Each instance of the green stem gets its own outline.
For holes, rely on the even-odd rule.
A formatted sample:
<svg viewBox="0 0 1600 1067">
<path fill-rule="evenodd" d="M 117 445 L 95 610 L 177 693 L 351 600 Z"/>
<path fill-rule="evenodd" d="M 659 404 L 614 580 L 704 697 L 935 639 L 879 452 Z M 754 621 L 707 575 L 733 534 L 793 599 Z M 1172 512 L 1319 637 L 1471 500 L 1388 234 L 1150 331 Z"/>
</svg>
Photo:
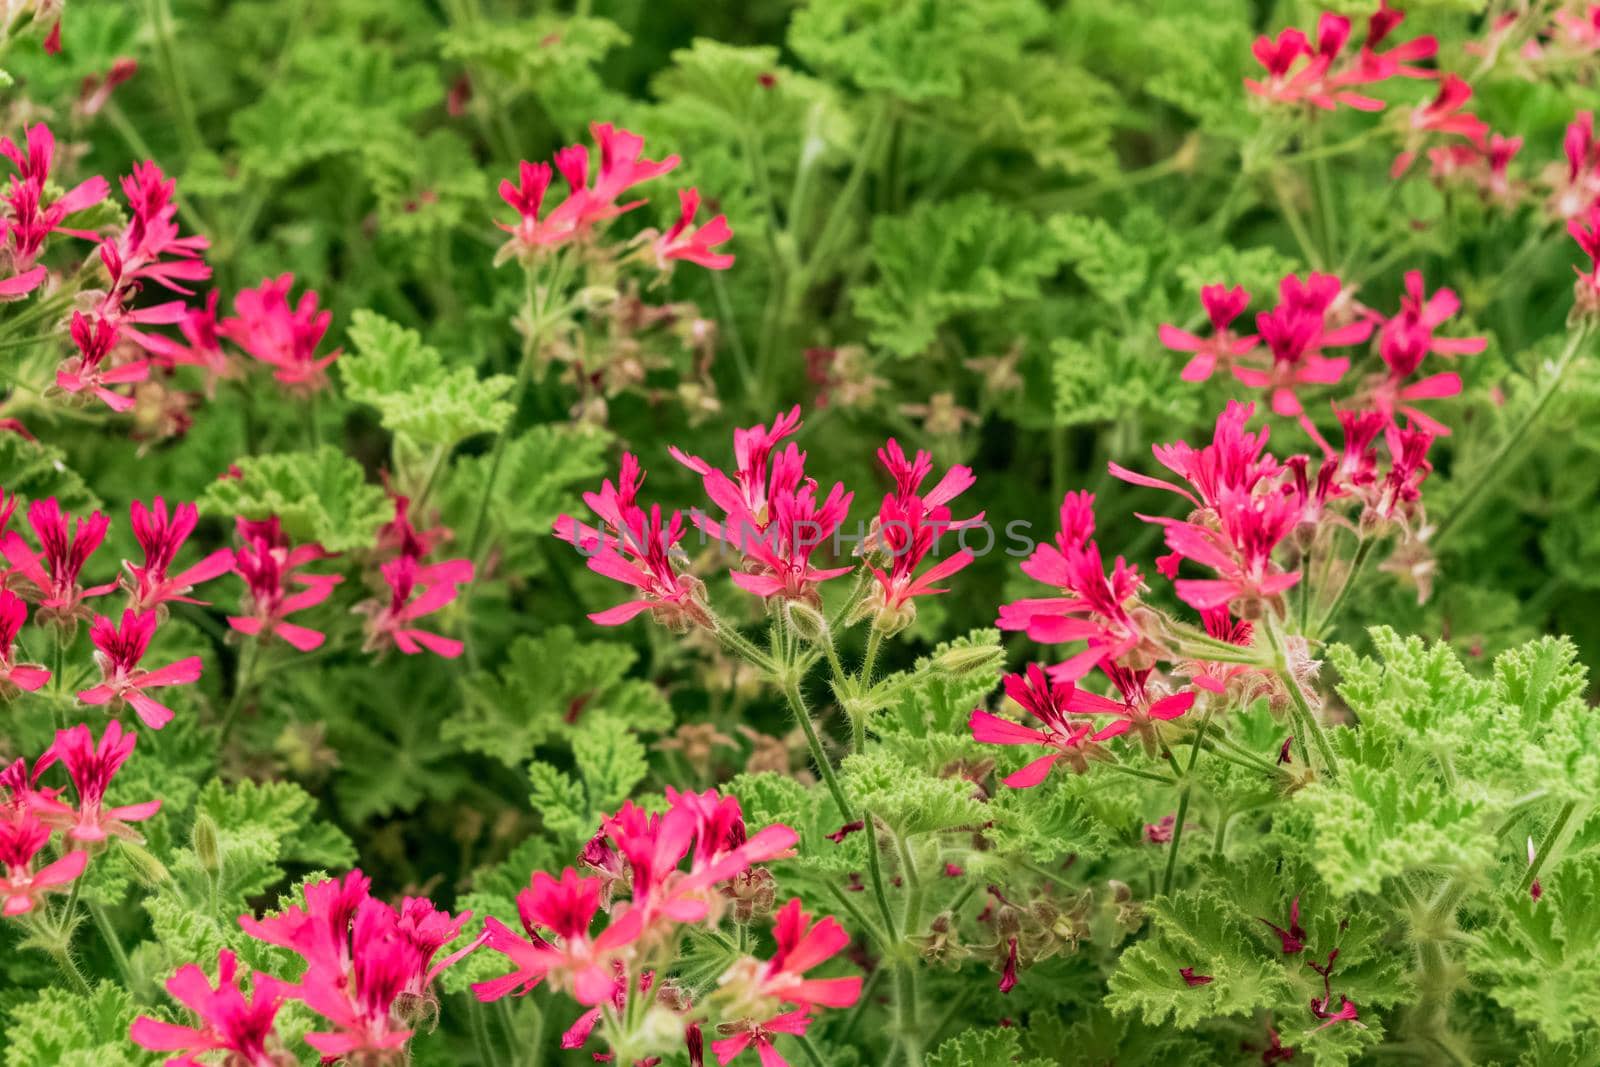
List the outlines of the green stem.
<svg viewBox="0 0 1600 1067">
<path fill-rule="evenodd" d="M 1163 881 L 1162 894 L 1169 895 L 1172 889 L 1193 786 L 1193 775 L 1205 738 L 1206 732 L 1215 709 L 1215 701 L 1209 701 L 1192 745 L 1189 761 L 1184 774 Z"/>
<path fill-rule="evenodd" d="M 871 686 L 875 664 L 880 648 L 883 635 L 882 631 L 874 624 L 870 631 L 864 656 L 859 675 L 859 681 L 863 689 Z"/>
<path fill-rule="evenodd" d="M 1328 627 L 1337 617 L 1346 599 L 1358 581 L 1376 544 L 1376 538 L 1366 537 L 1361 540 L 1340 588 L 1328 607 L 1319 617 L 1315 630 L 1310 632 L 1307 636 L 1319 637 L 1326 633 Z M 1305 575 L 1301 580 L 1306 581 L 1310 575 Z"/>
<path fill-rule="evenodd" d="M 1557 843 L 1576 807 L 1576 801 L 1568 801 L 1562 807 L 1540 843 L 1527 871 L 1519 884 L 1519 889 L 1524 892 L 1528 891 L 1537 877 L 1547 858 L 1554 850 Z"/>
<path fill-rule="evenodd" d="M 797 1042 L 806 1055 L 807 1059 L 816 1067 L 827 1067 L 826 1063 L 807 1035 L 801 1033 L 795 1037 Z"/>
<path fill-rule="evenodd" d="M 845 793 L 828 756 L 824 749 L 803 697 L 798 680 L 791 675 L 781 679 L 781 687 L 787 700 L 805 735 L 812 759 L 817 766 L 841 814 L 846 822 L 852 821 L 852 811 Z"/>
<path fill-rule="evenodd" d="M 1337 778 L 1339 771 L 1337 759 L 1325 734 L 1308 703 L 1298 681 L 1289 667 L 1277 619 L 1269 617 L 1266 621 L 1266 630 L 1276 661 L 1275 671 L 1281 683 L 1288 692 L 1299 721 L 1298 728 L 1309 736 L 1327 772 Z"/>
<path fill-rule="evenodd" d="M 920 1029 L 917 1010 L 920 1000 L 919 975 L 915 964 L 901 963 L 897 965 L 896 1003 L 898 1036 L 907 1067 L 923 1067 L 923 1036 Z"/>
<path fill-rule="evenodd" d="M 190 159 L 204 149 L 204 143 L 200 133 L 187 80 L 178 62 L 173 40 L 170 9 L 167 0 L 149 0 L 146 6 L 155 32 L 159 60 L 164 80 L 168 83 L 178 120 L 178 132 Z"/>
<path fill-rule="evenodd" d="M 123 985 L 131 990 L 133 983 L 133 974 L 130 961 L 112 922 L 103 905 L 99 901 L 91 900 L 85 904 L 96 925 L 117 969 Z"/>
<path fill-rule="evenodd" d="M 234 721 L 253 685 L 254 670 L 261 642 L 259 638 L 247 638 L 241 649 L 235 680 L 234 691 L 220 724 L 220 739 L 225 742 L 230 733 Z"/>
<path fill-rule="evenodd" d="M 818 238 L 809 255 L 805 256 L 796 276 L 794 290 L 802 296 L 814 281 L 818 266 L 828 262 L 832 247 L 854 206 L 867 170 L 878 154 L 879 143 L 887 130 L 893 106 L 891 101 L 885 100 L 873 117 L 866 133 L 861 140 L 852 168 L 821 229 Z"/>
<path fill-rule="evenodd" d="M 922 895 L 922 886 L 909 840 L 903 834 L 895 833 L 895 841 L 901 865 L 906 898 L 904 918 L 902 928 L 906 936 L 914 935 L 920 931 Z"/>
<path fill-rule="evenodd" d="M 882 874 L 876 823 L 873 815 L 869 809 L 863 812 L 864 831 L 868 834 L 867 847 L 869 874 L 876 902 L 885 926 L 885 930 L 891 942 L 898 942 L 900 934 L 888 899 Z"/>
<path fill-rule="evenodd" d="M 1550 376 L 1538 395 L 1532 407 L 1505 437 L 1489 461 L 1481 466 L 1466 490 L 1458 499 L 1453 509 L 1437 526 L 1432 539 L 1435 552 L 1472 512 L 1484 492 L 1516 467 L 1511 461 L 1513 454 L 1527 443 L 1531 432 L 1546 412 L 1558 392 L 1569 368 L 1590 330 L 1589 324 L 1583 324 L 1574 329 Z"/>
</svg>

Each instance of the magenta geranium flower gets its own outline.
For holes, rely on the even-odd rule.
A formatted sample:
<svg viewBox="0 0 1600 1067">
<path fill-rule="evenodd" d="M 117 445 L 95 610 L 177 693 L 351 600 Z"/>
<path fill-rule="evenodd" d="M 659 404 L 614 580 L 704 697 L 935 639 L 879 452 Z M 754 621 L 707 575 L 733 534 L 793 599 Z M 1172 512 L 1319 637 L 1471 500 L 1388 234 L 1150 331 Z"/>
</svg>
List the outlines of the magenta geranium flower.
<svg viewBox="0 0 1600 1067">
<path fill-rule="evenodd" d="M 251 991 L 248 995 L 240 985 L 237 959 L 231 951 L 219 951 L 215 986 L 195 963 L 182 966 L 165 985 L 170 995 L 195 1015 L 198 1026 L 187 1026 L 166 1022 L 141 1015 L 131 1025 L 129 1035 L 137 1045 L 152 1051 L 184 1053 L 166 1061 L 169 1067 L 191 1067 L 202 1062 L 198 1057 L 211 1051 L 225 1054 L 225 1062 L 243 1067 L 280 1067 L 283 1055 L 275 1050 L 275 1018 L 284 1000 L 292 995 L 293 987 L 261 972 L 254 972 Z"/>
<path fill-rule="evenodd" d="M 1065 698 L 1064 705 L 1070 714 L 1113 720 L 1094 734 L 1092 740 L 1100 742 L 1135 730 L 1148 740 L 1154 740 L 1154 724 L 1182 717 L 1192 706 L 1197 695 L 1190 689 L 1168 694 L 1152 693 L 1148 685 L 1152 669 L 1134 669 L 1109 662 L 1102 662 L 1099 667 L 1117 690 L 1120 699 L 1113 699 L 1077 687 Z"/>
<path fill-rule="evenodd" d="M 735 258 L 732 254 L 715 252 L 715 247 L 732 239 L 733 233 L 724 214 L 720 214 L 696 228 L 692 228 L 700 203 L 698 189 L 690 188 L 679 192 L 681 209 L 679 217 L 671 227 L 655 241 L 653 248 L 658 266 L 665 271 L 674 260 L 685 260 L 713 270 L 725 270 L 733 265 Z"/>
<path fill-rule="evenodd" d="M 149 506 L 135 499 L 130 506 L 130 520 L 135 537 L 144 553 L 144 564 L 138 565 L 126 560 L 131 609 L 137 612 L 147 612 L 166 602 L 203 604 L 189 595 L 197 585 L 214 579 L 233 570 L 234 553 L 226 548 L 214 551 L 192 566 L 175 574 L 169 574 L 180 551 L 198 523 L 198 512 L 195 503 L 179 503 L 170 513 L 164 499 L 157 495 Z"/>
<path fill-rule="evenodd" d="M 581 551 L 591 571 L 640 591 L 639 597 L 601 612 L 591 613 L 589 619 L 601 625 L 619 625 L 647 610 L 668 626 L 710 625 L 710 618 L 702 603 L 702 589 L 698 580 L 680 570 L 678 545 L 687 531 L 680 511 L 665 515 L 657 503 L 647 511 L 636 502 L 645 475 L 635 455 L 624 453 L 616 484 L 605 480 L 600 491 L 583 494 L 586 503 L 603 524 L 593 528 L 562 514 L 554 524 L 555 535 Z"/>
<path fill-rule="evenodd" d="M 25 145 L 20 147 L 8 137 L 0 137 L 0 153 L 17 168 L 5 193 L 0 198 L 8 208 L 3 226 L 4 242 L 0 247 L 0 261 L 7 261 L 8 277 L 0 283 L 0 299 L 16 299 L 43 284 L 47 271 L 34 265 L 51 233 L 60 231 L 76 237 L 94 240 L 94 233 L 64 228 L 62 224 L 70 216 L 102 202 L 109 194 L 109 184 L 99 176 L 85 180 L 52 201 L 45 200 L 56 143 L 50 129 L 41 123 L 26 130 Z"/>
<path fill-rule="evenodd" d="M 83 851 L 69 851 L 59 859 L 36 868 L 37 857 L 51 837 L 50 830 L 32 813 L 23 813 L 0 821 L 0 916 L 11 917 L 32 911 L 45 893 L 61 891 L 84 872 L 89 855 Z"/>
<path fill-rule="evenodd" d="M 122 266 L 120 284 L 127 284 L 137 280 L 148 280 L 167 289 L 187 295 L 192 292 L 186 285 L 210 278 L 211 270 L 201 257 L 209 245 L 208 239 L 199 235 L 181 237 L 176 220 L 178 208 L 174 198 L 176 181 L 168 178 L 154 162 L 133 163 L 132 172 L 120 182 L 132 216 L 125 229 L 110 242 Z"/>
<path fill-rule="evenodd" d="M 1062 681 L 1080 678 L 1102 659 L 1118 659 L 1150 641 L 1137 596 L 1145 587 L 1138 570 L 1118 555 L 1107 573 L 1094 533 L 1093 493 L 1068 492 L 1060 508 L 1060 529 L 1053 542 L 1040 543 L 1020 567 L 1026 576 L 1061 591 L 1059 596 L 1024 599 L 1000 606 L 996 625 L 1003 631 L 1020 631 L 1044 645 L 1086 641 L 1086 648 L 1051 669 L 1050 676 Z"/>
<path fill-rule="evenodd" d="M 119 721 L 110 720 L 97 745 L 88 725 L 82 724 L 59 732 L 48 754 L 64 766 L 74 786 L 77 803 L 71 814 L 66 837 L 79 842 L 99 842 L 112 835 L 138 841 L 141 836 L 126 824 L 147 820 L 158 812 L 163 802 L 159 799 L 108 808 L 103 803 L 105 794 L 117 772 L 133 751 L 137 739 L 133 733 L 125 733 Z"/>
<path fill-rule="evenodd" d="M 235 316 L 222 321 L 217 328 L 219 334 L 237 344 L 253 358 L 273 368 L 274 378 L 285 386 L 297 390 L 316 391 L 327 385 L 326 370 L 342 353 L 337 349 L 321 357 L 316 353 L 332 320 L 331 312 L 319 309 L 319 296 L 313 289 L 303 292 L 297 304 L 290 306 L 289 293 L 294 283 L 294 275 L 285 273 L 274 279 L 264 279 L 258 288 L 241 290 L 235 297 Z"/>
<path fill-rule="evenodd" d="M 75 310 L 71 322 L 70 335 L 79 354 L 64 361 L 56 374 L 56 385 L 70 393 L 90 392 L 114 411 L 121 413 L 131 409 L 135 401 L 132 397 L 113 391 L 110 386 L 142 381 L 149 377 L 149 361 L 142 358 L 107 367 L 106 362 L 116 348 L 120 338 L 116 325 L 106 317 L 89 318 Z"/>
<path fill-rule="evenodd" d="M 462 586 L 472 580 L 474 568 L 471 560 L 461 559 L 430 565 L 420 564 L 414 556 L 400 556 L 381 565 L 380 571 L 389 588 L 387 601 L 371 602 L 364 607 L 369 615 L 367 645 L 369 649 L 392 645 L 405 654 L 414 655 L 426 650 L 446 658 L 458 657 L 465 647 L 460 641 L 417 628 L 415 622 L 443 609 L 456 599 Z"/>
<path fill-rule="evenodd" d="M 0 589 L 0 694 L 17 690 L 36 691 L 47 683 L 51 675 L 43 665 L 18 663 L 14 662 L 14 643 L 26 620 L 27 611 L 25 602 L 9 589 Z"/>
<path fill-rule="evenodd" d="M 1201 302 L 1212 328 L 1212 336 L 1205 339 L 1170 324 L 1161 324 L 1159 332 L 1161 343 L 1173 351 L 1191 353 L 1192 357 L 1180 374 L 1181 380 L 1195 382 L 1208 380 L 1218 365 L 1229 369 L 1235 358 L 1254 349 L 1259 340 L 1255 334 L 1240 336 L 1231 331 L 1231 325 L 1248 306 L 1251 295 L 1242 287 L 1236 286 L 1230 289 L 1222 285 L 1208 285 L 1201 289 Z"/>
<path fill-rule="evenodd" d="M 1042 746 L 1048 752 L 1003 779 L 1004 783 L 1013 788 L 1029 788 L 1042 783 L 1057 762 L 1065 761 L 1074 771 L 1087 770 L 1093 725 L 1071 721 L 1069 705 L 1076 689 L 1071 681 L 1051 681 L 1039 666 L 1030 663 L 1023 675 L 1009 674 L 1004 681 L 1005 693 L 1044 726 L 1041 730 L 974 708 L 969 719 L 969 728 L 975 740 L 988 744 Z"/>
<path fill-rule="evenodd" d="M 981 523 L 984 513 L 960 520 L 955 519 L 948 504 L 976 482 L 971 468 L 955 465 L 924 495 L 921 486 L 932 472 L 932 454 L 920 450 L 910 460 L 892 437 L 876 454 L 895 483 L 895 490 L 883 497 L 873 539 L 890 557 L 888 571 L 876 566 L 872 568 L 878 584 L 874 601 L 881 620 L 902 619 L 913 598 L 947 592 L 936 584 L 961 571 L 977 557 L 962 548 L 919 573 L 922 562 L 934 555 L 943 534 Z"/>
<path fill-rule="evenodd" d="M 324 602 L 343 578 L 338 575 L 309 574 L 299 571 L 306 564 L 331 557 L 319 544 L 291 546 L 276 516 L 256 523 L 239 518 L 237 528 L 242 545 L 234 554 L 234 570 L 247 584 L 243 615 L 228 617 L 229 626 L 240 633 L 265 638 L 277 636 L 301 652 L 313 651 L 324 642 L 324 633 L 287 621 L 286 617 Z"/>
<path fill-rule="evenodd" d="M 103 542 L 110 521 L 97 510 L 85 518 L 73 520 L 62 511 L 54 497 L 30 501 L 27 519 L 40 545 L 40 552 L 35 554 L 15 531 L 5 531 L 0 543 L 0 551 L 31 588 L 24 591 L 52 616 L 69 617 L 79 615 L 83 599 L 104 595 L 117 587 L 115 582 L 84 588 L 79 585 L 80 575 L 89 558 Z"/>
<path fill-rule="evenodd" d="M 776 1037 L 783 1034 L 800 1036 L 805 1034 L 813 1020 L 807 1010 L 798 1010 L 781 1014 L 760 1022 L 750 1021 L 719 1026 L 718 1032 L 732 1035 L 711 1043 L 711 1049 L 719 1065 L 725 1066 L 747 1049 L 753 1048 L 757 1053 L 762 1067 L 787 1067 L 788 1061 L 777 1052 L 773 1042 Z"/>
<path fill-rule="evenodd" d="M 1387 375 L 1371 389 L 1373 405 L 1392 420 L 1403 414 L 1437 436 L 1448 435 L 1449 429 L 1415 407 L 1415 400 L 1446 398 L 1461 393 L 1461 377 L 1454 372 L 1443 372 L 1412 380 L 1429 354 L 1447 357 L 1483 352 L 1487 343 L 1484 337 L 1448 338 L 1435 336 L 1435 331 L 1458 312 L 1460 303 L 1454 291 L 1443 287 L 1428 297 L 1420 271 L 1409 271 L 1405 277 L 1405 291 L 1399 313 L 1383 324 L 1378 340 L 1379 353 L 1387 367 Z"/>
<path fill-rule="evenodd" d="M 104 705 L 118 700 L 133 707 L 144 725 L 158 731 L 175 716 L 171 710 L 148 695 L 147 690 L 194 683 L 201 677 L 202 662 L 199 656 L 192 656 L 152 671 L 139 666 L 157 627 L 157 617 L 152 613 L 141 614 L 125 609 L 119 626 L 104 616 L 96 616 L 89 632 L 96 649 L 95 658 L 103 673 L 103 683 L 78 694 L 79 699 L 90 705 Z"/>
</svg>

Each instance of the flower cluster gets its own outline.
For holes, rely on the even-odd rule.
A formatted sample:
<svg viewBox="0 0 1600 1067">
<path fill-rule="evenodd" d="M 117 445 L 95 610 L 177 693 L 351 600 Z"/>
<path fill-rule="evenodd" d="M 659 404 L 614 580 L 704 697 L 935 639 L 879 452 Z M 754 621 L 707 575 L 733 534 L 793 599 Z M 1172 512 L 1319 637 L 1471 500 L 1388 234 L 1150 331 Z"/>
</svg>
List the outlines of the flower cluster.
<svg viewBox="0 0 1600 1067">
<path fill-rule="evenodd" d="M 112 836 L 135 841 L 143 840 L 129 824 L 151 819 L 162 806 L 159 799 L 108 807 L 104 800 L 119 769 L 133 752 L 137 738 L 112 719 L 97 742 L 87 724 L 57 731 L 54 742 L 30 765 L 20 757 L 0 771 L 0 914 L 10 917 L 28 914 L 40 905 L 43 894 L 62 890 L 83 873 L 91 857 Z M 64 787 L 41 785 L 44 774 L 59 763 L 72 787 L 71 803 L 63 800 Z M 59 856 L 52 860 L 41 859 L 41 854 L 54 839 Z"/>
<path fill-rule="evenodd" d="M 555 152 L 553 164 L 520 162 L 517 182 L 503 180 L 499 196 L 517 213 L 517 222 L 497 224 L 510 235 L 498 257 L 527 259 L 588 238 L 599 225 L 645 204 L 644 198 L 619 202 L 630 189 L 672 171 L 680 161 L 674 154 L 656 162 L 643 157 L 644 138 L 608 123 L 595 123 L 589 128 L 599 152 L 599 164 L 591 176 L 590 149 L 578 143 Z M 695 228 L 701 198 L 697 189 L 680 190 L 680 214 L 673 226 L 650 242 L 650 259 L 663 271 L 678 259 L 716 270 L 731 268 L 735 257 L 714 249 L 732 238 L 732 231 L 722 214 Z M 567 194 L 560 204 L 547 210 L 545 202 L 556 171 L 567 185 Z"/>
<path fill-rule="evenodd" d="M 417 628 L 417 621 L 440 611 L 456 600 L 463 586 L 473 581 L 475 567 L 471 560 L 463 558 L 427 563 L 426 558 L 438 543 L 448 539 L 451 532 L 441 528 L 419 532 L 410 519 L 410 499 L 392 493 L 396 516 L 379 530 L 377 545 L 380 554 L 388 557 L 379 564 L 379 573 L 388 593 L 387 599 L 369 601 L 355 609 L 368 616 L 366 650 L 393 647 L 410 656 L 426 650 L 446 658 L 459 657 L 464 647 L 461 641 Z"/>
<path fill-rule="evenodd" d="M 166 985 L 170 993 L 196 1016 L 198 1026 L 185 1026 L 141 1016 L 132 1025 L 129 1036 L 147 1050 L 186 1052 L 185 1060 L 209 1051 L 224 1052 L 232 1062 L 273 1066 L 284 1052 L 273 1023 L 285 1001 L 300 1001 L 331 1028 L 307 1033 L 304 1040 L 327 1061 L 343 1058 L 385 1057 L 403 1051 L 433 997 L 433 983 L 443 971 L 479 946 L 481 937 L 441 957 L 440 952 L 459 939 L 472 913 L 449 914 L 424 897 L 405 897 L 397 908 L 370 895 L 370 880 L 358 869 L 339 879 L 310 882 L 304 888 L 304 906 L 293 905 L 270 917 L 241 916 L 238 923 L 250 937 L 295 953 L 306 965 L 294 983 L 257 972 L 248 997 L 240 986 L 236 957 L 226 950 L 219 955 L 215 986 L 193 962 L 182 967 Z"/>
<path fill-rule="evenodd" d="M 757 1050 L 764 1065 L 785 1063 L 772 1044 L 778 1034 L 804 1034 L 817 1007 L 849 1007 L 860 995 L 859 977 L 812 978 L 805 973 L 845 949 L 849 937 L 832 918 L 813 923 L 794 899 L 774 916 L 775 952 L 767 961 L 744 956 L 727 969 L 710 995 L 697 1004 L 686 989 L 660 977 L 686 927 L 719 925 L 755 864 L 787 855 L 798 838 L 792 829 L 777 824 L 748 835 L 737 799 L 668 789 L 666 811 L 654 816 L 629 803 L 604 823 L 581 856 L 583 871 L 569 866 L 558 877 L 537 871 L 516 900 L 521 934 L 492 916 L 486 920 L 486 948 L 505 955 L 515 970 L 473 987 L 480 1000 L 491 1001 L 545 984 L 568 995 L 587 1008 L 563 1038 L 563 1048 L 580 1048 L 599 1025 L 614 1049 L 660 1052 L 638 1047 L 650 1034 L 681 1033 L 697 1063 L 705 1025 L 724 1036 L 711 1046 L 724 1065 L 746 1048 Z M 650 998 L 642 1012 L 628 1010 L 634 996 Z M 604 927 L 593 930 L 603 912 Z"/>
<path fill-rule="evenodd" d="M 1341 105 L 1364 111 L 1382 110 L 1383 102 L 1356 90 L 1397 77 L 1430 78 L 1433 72 L 1410 65 L 1435 56 L 1439 42 L 1430 35 L 1382 48 L 1406 16 L 1380 0 L 1380 8 L 1369 17 L 1366 34 L 1357 48 L 1349 50 L 1353 27 L 1350 18 L 1329 12 L 1320 15 L 1314 42 L 1299 28 L 1286 28 L 1274 39 L 1264 35 L 1256 39 L 1251 51 L 1266 73 L 1265 80 L 1245 79 L 1249 91 L 1276 105 L 1308 105 L 1330 111 Z"/>
</svg>

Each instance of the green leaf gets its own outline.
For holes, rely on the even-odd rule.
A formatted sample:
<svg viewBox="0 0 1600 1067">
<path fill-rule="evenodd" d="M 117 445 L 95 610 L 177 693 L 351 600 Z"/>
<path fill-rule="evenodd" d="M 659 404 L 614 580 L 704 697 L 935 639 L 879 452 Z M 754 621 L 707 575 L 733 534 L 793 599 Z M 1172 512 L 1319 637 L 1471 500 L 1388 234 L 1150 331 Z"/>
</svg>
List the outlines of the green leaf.
<svg viewBox="0 0 1600 1067">
<path fill-rule="evenodd" d="M 364 309 L 355 313 L 348 333 L 355 347 L 337 363 L 347 394 L 355 401 L 377 408 L 385 428 L 424 447 L 449 448 L 476 434 L 499 432 L 514 412 L 514 404 L 505 398 L 514 380 L 501 374 L 480 380 L 469 367 L 447 368 L 439 351 L 424 344 L 419 334 Z"/>
<path fill-rule="evenodd" d="M 1484 984 L 1489 995 L 1525 1025 L 1532 1026 L 1552 1042 L 1572 1039 L 1580 1026 L 1590 1029 L 1595 1018 L 1600 1017 L 1600 910 L 1594 906 L 1600 891 L 1600 856 L 1590 855 L 1565 862 L 1544 876 L 1542 896 L 1536 900 L 1527 891 L 1511 891 L 1499 902 L 1497 923 L 1479 932 L 1467 959 L 1472 978 Z"/>
<path fill-rule="evenodd" d="M 927 1067 L 1025 1067 L 1047 1067 L 1050 1061 L 1036 1058 L 1024 1060 L 1019 1032 L 1014 1028 L 974 1027 L 942 1043 L 926 1060 Z"/>
<path fill-rule="evenodd" d="M 903 834 L 916 834 L 962 827 L 976 827 L 987 821 L 986 807 L 976 796 L 973 784 L 963 776 L 937 778 L 918 771 L 903 761 L 885 752 L 870 751 L 847 757 L 842 766 L 845 790 L 861 808 L 869 811 Z"/>
<path fill-rule="evenodd" d="M 494 526 L 504 534 L 527 535 L 548 534 L 557 515 L 581 507 L 577 487 L 587 488 L 607 472 L 606 454 L 611 440 L 606 432 L 588 425 L 546 424 L 533 427 L 507 443 L 491 497 L 488 514 Z M 448 510 L 455 528 L 471 530 L 493 460 L 488 454 L 458 460 L 450 481 Z"/>
<path fill-rule="evenodd" d="M 25 501 L 55 497 L 66 512 L 82 515 L 103 507 L 102 502 L 67 464 L 65 454 L 59 449 L 41 442 L 31 441 L 17 433 L 0 432 L 0 483 L 9 498 L 13 496 Z"/>
<path fill-rule="evenodd" d="M 314 450 L 239 458 L 240 477 L 215 480 L 207 489 L 200 502 L 203 512 L 218 516 L 241 516 L 255 521 L 277 515 L 291 540 L 318 543 L 331 552 L 343 552 L 371 545 L 377 529 L 391 517 L 392 509 L 381 487 L 367 483 L 360 464 L 332 445 Z"/>
<path fill-rule="evenodd" d="M 811 65 L 831 75 L 847 77 L 864 90 L 881 91 L 910 102 L 960 98 L 975 80 L 982 79 L 998 63 L 1013 58 L 1025 42 L 1043 31 L 1047 24 L 1043 10 L 1030 0 L 811 0 L 791 19 L 789 46 Z"/>
<path fill-rule="evenodd" d="M 112 982 L 101 981 L 87 997 L 58 987 L 44 989 L 10 1009 L 3 1042 L 5 1067 L 37 1067 L 48 1064 L 58 1067 L 127 1067 L 158 1064 L 161 1058 L 136 1046 L 128 1038 L 128 1030 L 138 1012 L 129 992 Z"/>
<path fill-rule="evenodd" d="M 970 194 L 948 202 L 920 202 L 904 217 L 882 216 L 872 222 L 870 244 L 877 281 L 854 294 L 855 310 L 872 325 L 871 340 L 902 357 L 919 354 L 932 344 L 940 327 L 958 315 L 998 309 L 1011 303 L 1038 298 L 1041 282 L 1055 271 L 1065 254 L 1057 235 L 1026 214 L 980 194 Z"/>
</svg>

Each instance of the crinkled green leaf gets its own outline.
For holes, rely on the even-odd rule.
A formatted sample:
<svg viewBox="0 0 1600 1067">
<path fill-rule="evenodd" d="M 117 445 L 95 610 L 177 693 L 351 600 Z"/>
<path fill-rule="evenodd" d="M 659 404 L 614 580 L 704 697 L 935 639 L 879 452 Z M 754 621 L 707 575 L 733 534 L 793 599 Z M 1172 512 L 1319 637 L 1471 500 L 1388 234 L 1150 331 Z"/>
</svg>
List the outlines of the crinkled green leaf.
<svg viewBox="0 0 1600 1067">
<path fill-rule="evenodd" d="M 381 487 L 368 483 L 360 465 L 337 447 L 324 446 L 316 450 L 243 457 L 236 462 L 241 476 L 217 480 L 207 489 L 200 502 L 203 512 L 219 516 L 242 516 L 255 521 L 277 515 L 290 539 L 299 542 L 316 542 L 334 553 L 371 545 L 378 528 L 392 517 L 392 509 Z"/>
</svg>

